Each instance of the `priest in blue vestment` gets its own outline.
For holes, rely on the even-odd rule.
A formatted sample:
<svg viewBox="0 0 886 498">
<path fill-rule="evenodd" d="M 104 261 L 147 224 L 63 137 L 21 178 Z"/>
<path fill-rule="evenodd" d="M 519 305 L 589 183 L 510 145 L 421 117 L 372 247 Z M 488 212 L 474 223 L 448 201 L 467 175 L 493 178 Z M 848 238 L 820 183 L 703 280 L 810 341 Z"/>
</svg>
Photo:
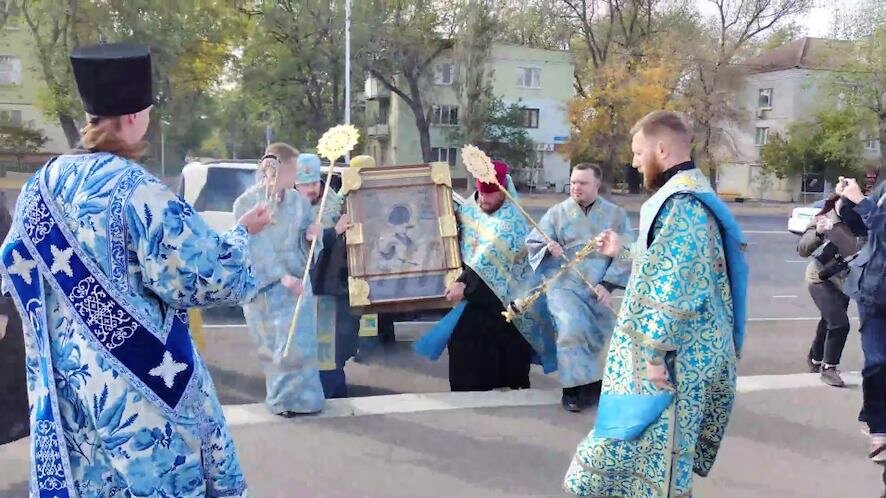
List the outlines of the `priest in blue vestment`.
<svg viewBox="0 0 886 498">
<path fill-rule="evenodd" d="M 629 253 L 624 251 L 619 235 L 607 231 L 600 251 L 608 256 L 633 259 L 633 267 L 609 349 L 595 429 L 579 444 L 564 481 L 566 491 L 579 496 L 638 498 L 672 498 L 692 496 L 693 474 L 708 476 L 724 437 L 735 395 L 737 359 L 741 350 L 745 327 L 747 279 L 743 234 L 734 219 L 690 158 L 691 133 L 678 114 L 661 110 L 647 115 L 633 129 L 634 164 L 643 174 L 646 187 L 657 191 L 641 208 L 638 236 Z"/>
<path fill-rule="evenodd" d="M 250 240 L 250 247 L 259 291 L 255 297 L 244 306 L 244 314 L 265 374 L 266 386 L 266 404 L 272 413 L 285 417 L 319 412 L 323 408 L 325 399 L 319 373 L 316 322 L 316 301 L 310 281 L 302 282 L 309 247 L 308 230 L 313 221 L 313 213 L 309 202 L 295 190 L 298 150 L 285 143 L 268 144 L 261 166 L 262 181 L 248 189 L 234 202 L 235 216 L 247 211 L 267 197 L 273 214 L 272 225 Z M 302 303 L 288 355 L 284 355 L 297 300 L 301 294 Z"/>
<path fill-rule="evenodd" d="M 599 395 L 607 347 L 614 325 L 615 318 L 612 310 L 611 292 L 626 286 L 630 272 L 630 263 L 597 253 L 592 254 L 576 264 L 566 274 L 550 281 L 547 293 L 547 305 L 557 330 L 557 368 L 559 380 L 563 387 L 561 403 L 566 410 L 579 413 Z M 599 195 L 602 173 L 599 167 L 590 163 L 581 163 L 572 168 L 570 180 L 570 197 L 549 209 L 538 223 L 550 241 L 534 229 L 526 239 L 532 266 L 546 279 L 551 279 L 565 262 L 564 255 L 572 260 L 585 244 L 606 230 L 613 229 L 626 241 L 634 237 L 626 211 Z"/>
<path fill-rule="evenodd" d="M 53 158 L 25 183 L 17 204 L 12 227 L 1 249 L 4 290 L 12 295 L 25 324 L 26 370 L 30 403 L 31 453 L 30 497 L 101 498 L 115 496 L 189 497 L 248 496 L 247 486 L 212 381 L 188 331 L 187 308 L 241 304 L 257 291 L 247 242 L 269 222 L 267 208 L 257 207 L 244 214 L 229 232 L 215 233 L 190 206 L 135 161 L 142 153 L 153 100 L 149 49 L 130 44 L 104 44 L 74 49 L 71 55 L 74 76 L 88 116 L 81 134 L 82 151 Z"/>
</svg>

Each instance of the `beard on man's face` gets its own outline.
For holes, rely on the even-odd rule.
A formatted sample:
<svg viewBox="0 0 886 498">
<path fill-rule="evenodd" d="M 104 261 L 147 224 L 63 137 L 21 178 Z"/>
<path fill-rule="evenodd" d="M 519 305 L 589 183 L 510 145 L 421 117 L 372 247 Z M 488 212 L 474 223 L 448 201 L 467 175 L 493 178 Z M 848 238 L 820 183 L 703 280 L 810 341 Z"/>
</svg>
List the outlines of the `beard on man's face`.
<svg viewBox="0 0 886 498">
<path fill-rule="evenodd" d="M 492 214 L 496 212 L 502 205 L 504 201 L 503 196 L 479 196 L 478 202 L 482 211 L 483 211 L 487 214 Z"/>
<path fill-rule="evenodd" d="M 664 170 L 661 164 L 656 158 L 652 158 L 643 168 L 643 173 L 644 187 L 648 190 L 652 191 L 657 190 L 663 186 L 663 181 L 662 181 Z"/>
</svg>

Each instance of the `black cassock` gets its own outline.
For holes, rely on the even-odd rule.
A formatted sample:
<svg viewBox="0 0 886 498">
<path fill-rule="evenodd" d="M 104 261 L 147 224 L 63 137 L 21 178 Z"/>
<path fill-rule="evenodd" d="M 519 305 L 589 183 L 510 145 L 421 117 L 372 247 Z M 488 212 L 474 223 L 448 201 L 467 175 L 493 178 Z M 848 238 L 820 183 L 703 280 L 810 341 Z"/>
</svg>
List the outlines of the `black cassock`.
<svg viewBox="0 0 886 498">
<path fill-rule="evenodd" d="M 25 370 L 25 355 L 23 331 L 19 314 L 11 297 L 3 294 L 0 298 L 0 313 L 8 318 L 4 336 L 0 338 L 0 444 L 11 442 L 29 435 L 29 413 L 27 388 Z M 4 239 L 11 228 L 11 217 L 6 205 L 6 197 L 0 192 L 0 239 Z"/>
<path fill-rule="evenodd" d="M 464 298 L 467 304 L 453 332 L 448 345 L 450 386 L 452 391 L 480 391 L 501 388 L 530 388 L 529 373 L 533 349 L 512 323 L 507 323 L 501 313 L 505 311 L 501 301 L 476 272 L 467 266 L 457 280 L 465 285 Z"/>
</svg>

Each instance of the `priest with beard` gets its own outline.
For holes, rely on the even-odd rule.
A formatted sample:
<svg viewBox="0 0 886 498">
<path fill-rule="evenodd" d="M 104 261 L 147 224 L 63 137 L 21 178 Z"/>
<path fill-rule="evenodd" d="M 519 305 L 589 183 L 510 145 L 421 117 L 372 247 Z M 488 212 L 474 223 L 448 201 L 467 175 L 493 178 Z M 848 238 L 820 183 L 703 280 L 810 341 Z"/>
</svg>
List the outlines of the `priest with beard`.
<svg viewBox="0 0 886 498">
<path fill-rule="evenodd" d="M 746 313 L 747 267 L 742 251 L 746 245 L 737 223 L 690 158 L 691 133 L 678 114 L 658 110 L 641 119 L 632 130 L 633 165 L 643 173 L 646 187 L 657 192 L 641 207 L 638 238 L 629 251 L 624 249 L 619 235 L 610 231 L 604 234 L 601 251 L 606 256 L 633 259 L 633 267 L 611 341 L 595 427 L 579 446 L 564 481 L 565 491 L 580 496 L 616 496 L 627 498 L 692 496 L 693 473 L 705 477 L 711 469 L 724 435 L 735 396 L 737 360 L 742 347 Z"/>
<path fill-rule="evenodd" d="M 545 305 L 542 299 L 509 323 L 502 314 L 507 304 L 524 296 L 533 283 L 534 274 L 529 264 L 524 241 L 530 230 L 529 225 L 517 207 L 496 185 L 477 181 L 477 193 L 457 209 L 460 247 L 464 268 L 457 280 L 448 286 L 446 298 L 453 303 L 462 303 L 442 323 L 454 323 L 448 343 L 450 388 L 454 391 L 481 391 L 502 388 L 521 389 L 530 387 L 529 371 L 531 362 L 541 363 L 547 372 L 556 368 L 556 349 L 550 317 L 539 312 Z M 509 190 L 513 199 L 517 197 L 506 163 L 493 160 L 498 183 Z"/>
</svg>

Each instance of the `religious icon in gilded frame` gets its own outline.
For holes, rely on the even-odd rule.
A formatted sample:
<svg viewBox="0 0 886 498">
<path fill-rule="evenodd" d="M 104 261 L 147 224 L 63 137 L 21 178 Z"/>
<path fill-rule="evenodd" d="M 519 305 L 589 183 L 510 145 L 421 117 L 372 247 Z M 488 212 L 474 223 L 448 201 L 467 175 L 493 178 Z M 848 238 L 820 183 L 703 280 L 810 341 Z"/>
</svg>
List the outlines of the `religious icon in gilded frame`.
<svg viewBox="0 0 886 498">
<path fill-rule="evenodd" d="M 350 167 L 343 172 L 341 194 L 346 195 L 347 209 L 353 224 L 346 234 L 348 259 L 350 305 L 365 312 L 398 311 L 444 308 L 450 306 L 444 299 L 447 286 L 461 273 L 461 265 L 449 167 L 446 162 L 428 164 L 354 169 Z"/>
</svg>

